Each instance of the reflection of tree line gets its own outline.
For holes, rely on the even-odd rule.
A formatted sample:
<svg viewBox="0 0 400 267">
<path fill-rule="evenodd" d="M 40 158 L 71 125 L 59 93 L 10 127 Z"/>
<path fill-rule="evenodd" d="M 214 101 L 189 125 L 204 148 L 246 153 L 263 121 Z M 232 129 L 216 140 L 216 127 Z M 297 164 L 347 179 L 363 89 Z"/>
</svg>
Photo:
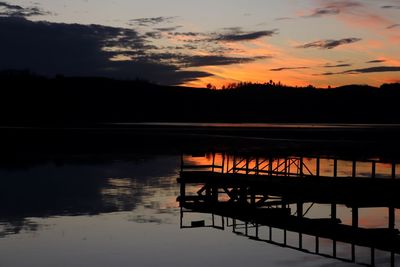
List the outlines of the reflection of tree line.
<svg viewBox="0 0 400 267">
<path fill-rule="evenodd" d="M 101 161 L 96 164 L 92 161 L 77 160 L 55 163 L 50 160 L 47 164 L 31 163 L 22 164 L 6 167 L 3 162 L 1 173 L 0 202 L 0 237 L 10 234 L 16 234 L 22 231 L 36 231 L 40 226 L 28 218 L 33 217 L 68 216 L 85 215 L 94 215 L 105 213 L 123 211 L 132 211 L 143 202 L 143 198 L 150 197 L 151 192 L 148 188 L 155 184 L 158 188 L 169 186 L 165 182 L 161 183 L 159 178 L 149 178 L 144 173 L 143 177 L 131 178 L 108 178 L 104 171 L 111 165 L 112 161 Z M 127 160 L 134 166 L 138 163 L 133 160 Z M 143 162 L 144 158 L 137 158 L 136 161 Z"/>
<path fill-rule="evenodd" d="M 326 90 L 319 90 L 311 86 L 305 87 L 291 87 L 270 81 L 262 84 L 244 83 L 229 85 L 223 90 L 201 89 L 160 86 L 141 81 L 124 81 L 100 78 L 72 78 L 60 77 L 49 79 L 25 73 L 14 75 L 0 75 L 0 82 L 4 88 L 13 90 L 2 90 L 2 97 L 6 100 L 1 107 L 1 121 L 5 124 L 26 124 L 39 123 L 48 125 L 61 124 L 84 124 L 100 122 L 155 121 L 248 122 L 307 122 L 361 122 L 366 123 L 399 122 L 397 100 L 400 96 L 400 84 L 386 84 L 378 88 L 354 85 Z"/>
</svg>

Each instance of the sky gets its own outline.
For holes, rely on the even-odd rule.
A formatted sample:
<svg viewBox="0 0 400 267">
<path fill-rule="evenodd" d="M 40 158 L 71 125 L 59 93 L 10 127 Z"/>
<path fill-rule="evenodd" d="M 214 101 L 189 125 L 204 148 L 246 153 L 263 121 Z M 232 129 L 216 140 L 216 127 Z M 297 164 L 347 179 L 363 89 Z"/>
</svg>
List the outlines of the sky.
<svg viewBox="0 0 400 267">
<path fill-rule="evenodd" d="M 14 0 L 6 2 L 0 0 L 0 69 L 27 69 L 46 75 L 103 76 L 126 79 L 139 78 L 162 84 L 176 84 L 203 88 L 208 83 L 221 87 L 230 83 L 245 82 L 266 82 L 271 80 L 294 86 L 303 86 L 311 84 L 318 87 L 339 86 L 347 84 L 368 84 L 377 86 L 383 83 L 400 82 L 400 0 L 219 0 L 145 0 Z"/>
</svg>

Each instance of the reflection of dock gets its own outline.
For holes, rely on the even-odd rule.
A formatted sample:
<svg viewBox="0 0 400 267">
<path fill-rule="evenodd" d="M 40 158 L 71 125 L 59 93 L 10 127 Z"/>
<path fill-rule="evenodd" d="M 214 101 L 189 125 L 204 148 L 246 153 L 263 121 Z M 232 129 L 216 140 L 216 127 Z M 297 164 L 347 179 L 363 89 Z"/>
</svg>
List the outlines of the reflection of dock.
<svg viewBox="0 0 400 267">
<path fill-rule="evenodd" d="M 242 222 L 243 234 L 257 240 L 288 247 L 311 253 L 353 262 L 356 260 L 356 246 L 366 247 L 370 249 L 370 264 L 375 265 L 375 250 L 390 252 L 390 263 L 394 266 L 395 254 L 400 254 L 400 237 L 395 225 L 395 208 L 400 207 L 400 197 L 398 191 L 400 180 L 396 178 L 396 162 L 385 163 L 385 168 L 391 171 L 384 177 L 379 176 L 376 166 L 382 162 L 376 160 L 352 161 L 347 160 L 347 167 L 350 166 L 349 175 L 345 175 L 338 165 L 339 159 L 329 159 L 333 163 L 331 176 L 321 174 L 321 158 L 312 159 L 314 166 L 305 163 L 305 158 L 299 157 L 268 158 L 244 157 L 221 154 L 218 164 L 214 154 L 210 164 L 186 164 L 182 157 L 181 177 L 177 179 L 182 188 L 178 200 L 182 209 L 182 219 L 184 212 L 195 212 L 212 214 L 214 227 L 214 215 L 222 216 L 222 225 L 216 228 L 224 229 L 226 221 L 231 217 L 233 232 L 237 232 L 239 222 Z M 388 220 L 386 228 L 367 229 L 359 227 L 359 208 L 384 207 L 388 208 Z M 306 218 L 307 214 L 312 205 L 304 211 L 305 203 L 331 204 L 330 216 L 326 218 Z M 340 203 L 352 209 L 351 225 L 342 224 L 337 215 L 337 207 Z M 336 242 L 351 244 L 351 251 L 349 258 L 340 258 L 337 254 Z M 321 238 L 333 240 L 332 254 L 320 253 L 319 244 Z M 303 235 L 314 236 L 315 248 L 313 251 L 303 249 Z M 287 232 L 298 233 L 298 246 L 289 246 L 287 242 Z M 284 238 L 282 242 L 275 242 L 271 233 L 274 228 L 284 230 Z M 269 228 L 269 238 L 263 239 L 259 236 L 259 229 L 262 225 Z M 369 174 L 363 170 L 363 175 L 357 175 L 357 165 L 361 165 L 370 170 Z M 198 189 L 190 194 L 186 188 L 192 185 L 197 185 Z M 253 235 L 248 234 L 250 225 L 255 229 Z M 307 163 L 312 162 L 307 157 Z M 295 212 L 291 212 L 294 206 Z M 184 227 L 182 220 L 180 225 Z"/>
</svg>

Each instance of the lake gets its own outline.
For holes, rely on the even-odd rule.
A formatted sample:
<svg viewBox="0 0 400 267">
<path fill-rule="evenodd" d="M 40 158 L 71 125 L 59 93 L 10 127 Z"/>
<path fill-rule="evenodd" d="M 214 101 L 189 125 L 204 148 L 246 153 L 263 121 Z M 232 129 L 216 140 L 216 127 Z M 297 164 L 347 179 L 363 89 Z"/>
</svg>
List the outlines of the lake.
<svg viewBox="0 0 400 267">
<path fill-rule="evenodd" d="M 318 241 L 319 256 L 315 252 L 315 235 L 303 233 L 301 237 L 301 249 L 299 249 L 299 233 L 293 227 L 286 231 L 276 221 L 273 227 L 256 223 L 256 219 L 242 221 L 218 210 L 210 212 L 181 208 L 177 198 L 183 193 L 177 180 L 180 176 L 182 159 L 181 148 L 136 149 L 131 146 L 127 149 L 100 154 L 67 150 L 56 154 L 46 145 L 46 152 L 41 153 L 37 146 L 32 146 L 27 154 L 10 154 L 0 165 L 1 188 L 0 201 L 0 266 L 209 266 L 351 266 L 371 263 L 371 248 L 355 244 L 355 263 L 351 262 L 351 244 L 322 237 Z M 371 174 L 371 164 L 375 164 L 375 179 L 391 179 L 393 161 L 382 158 L 377 159 L 363 154 L 358 159 L 356 173 L 357 177 L 368 179 Z M 358 213 L 358 227 L 365 229 L 388 228 L 389 207 L 383 205 L 377 207 L 361 208 Z M 347 156 L 335 162 L 336 155 L 324 154 L 320 160 L 320 176 L 332 176 L 332 169 L 336 164 L 338 177 L 351 176 L 353 160 Z M 233 154 L 213 153 L 195 148 L 196 152 L 185 152 L 183 160 L 191 166 L 227 163 L 225 156 L 230 155 L 232 161 Z M 305 202 L 303 209 L 308 219 L 329 218 L 332 214 L 332 204 Z M 377 266 L 400 266 L 400 256 L 381 249 L 374 249 L 373 260 Z M 343 225 L 352 225 L 352 208 L 338 203 L 336 207 L 336 214 Z M 286 147 L 273 157 L 272 164 L 279 170 L 284 158 L 297 157 Z M 302 159 L 312 174 L 316 172 L 316 158 L 312 156 Z M 400 210 L 393 208 L 395 230 L 400 228 Z M 187 184 L 187 192 L 194 194 L 202 187 L 199 183 Z M 297 211 L 294 203 L 287 203 L 292 216 Z M 395 174 L 400 174 L 400 166 L 394 165 Z M 249 162 L 247 168 L 255 169 L 254 161 Z M 331 251 L 336 244 L 334 258 Z M 229 165 L 223 170 L 228 171 Z"/>
</svg>

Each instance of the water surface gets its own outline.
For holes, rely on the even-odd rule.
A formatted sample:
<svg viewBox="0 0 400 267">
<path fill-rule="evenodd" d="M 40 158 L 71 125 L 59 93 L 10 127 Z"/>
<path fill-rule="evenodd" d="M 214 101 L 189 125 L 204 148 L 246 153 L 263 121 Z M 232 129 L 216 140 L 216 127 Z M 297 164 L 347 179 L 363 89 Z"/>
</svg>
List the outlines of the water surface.
<svg viewBox="0 0 400 267">
<path fill-rule="evenodd" d="M 235 234 L 228 228 L 221 230 L 210 228 L 180 229 L 180 209 L 176 199 L 179 194 L 179 186 L 176 180 L 180 170 L 180 155 L 141 155 L 111 156 L 105 159 L 97 159 L 81 157 L 54 161 L 43 161 L 2 166 L 0 172 L 1 181 L 0 196 L 0 266 L 247 266 L 355 266 L 353 264 L 308 254 L 291 249 L 252 240 L 239 234 Z M 360 215 L 360 225 L 367 227 L 386 227 L 387 210 L 382 208 L 363 211 Z M 188 214 L 183 217 L 183 222 L 187 224 L 194 220 L 210 221 L 210 214 Z M 329 214 L 329 206 L 319 205 L 311 210 L 310 215 L 318 217 L 322 214 Z M 389 266 L 389 254 L 377 252 L 375 261 L 383 266 Z M 347 223 L 351 217 L 351 211 L 345 207 L 338 207 L 338 214 Z M 360 250 L 358 261 L 369 262 L 369 254 Z M 321 241 L 321 249 L 329 252 L 331 244 L 329 240 Z M 348 254 L 348 248 L 344 245 L 339 247 L 339 253 Z M 288 234 L 289 242 L 296 243 L 296 234 Z M 305 247 L 313 245 L 313 240 L 305 238 Z M 399 225 L 399 214 L 396 210 L 396 225 Z M 276 230 L 275 236 L 279 237 L 282 233 Z"/>
</svg>

